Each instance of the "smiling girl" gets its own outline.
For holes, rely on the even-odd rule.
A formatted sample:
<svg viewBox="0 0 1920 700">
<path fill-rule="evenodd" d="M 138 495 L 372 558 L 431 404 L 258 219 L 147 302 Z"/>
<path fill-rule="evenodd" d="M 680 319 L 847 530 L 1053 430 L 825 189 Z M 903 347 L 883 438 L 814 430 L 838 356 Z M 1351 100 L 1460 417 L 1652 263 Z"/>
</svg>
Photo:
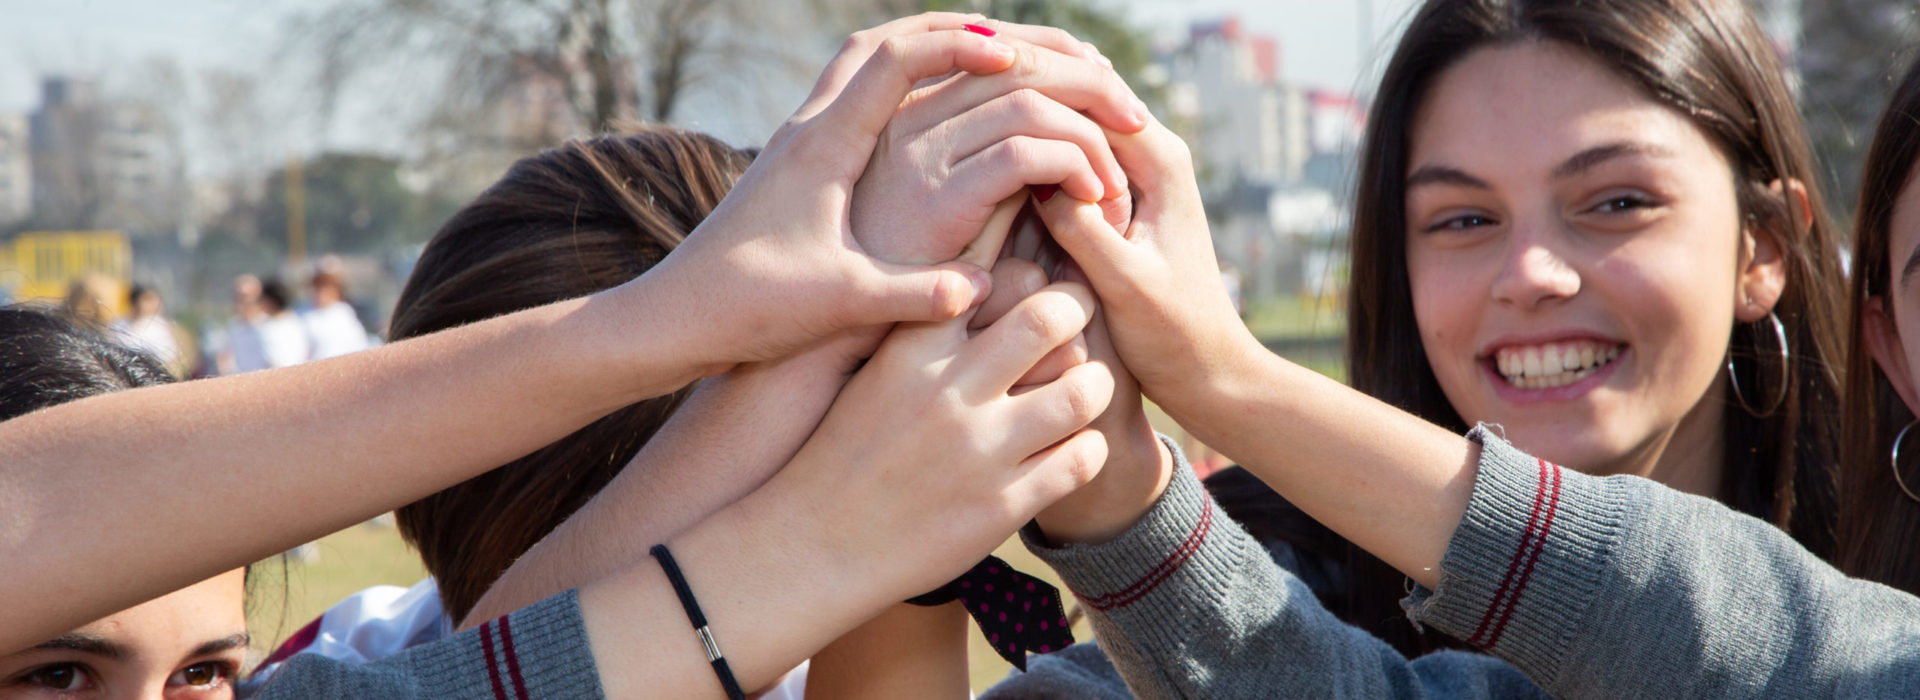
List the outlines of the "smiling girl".
<svg viewBox="0 0 1920 700">
<path fill-rule="evenodd" d="M 1348 371 L 1353 387 L 1458 433 L 1478 423 L 1497 424 L 1522 449 L 1586 473 L 1641 475 L 1770 521 L 1822 558 L 1833 554 L 1837 411 L 1806 409 L 1837 404 L 1845 283 L 1802 125 L 1769 42 L 1738 2 L 1433 0 L 1418 10 L 1383 77 L 1368 126 L 1352 238 L 1353 274 L 1349 292 Z M 1417 632 L 1403 621 L 1404 577 L 1383 562 L 1305 519 L 1242 471 L 1209 481 L 1225 510 L 1264 539 L 1284 543 L 1330 609 L 1411 655 L 1458 643 Z"/>
</svg>

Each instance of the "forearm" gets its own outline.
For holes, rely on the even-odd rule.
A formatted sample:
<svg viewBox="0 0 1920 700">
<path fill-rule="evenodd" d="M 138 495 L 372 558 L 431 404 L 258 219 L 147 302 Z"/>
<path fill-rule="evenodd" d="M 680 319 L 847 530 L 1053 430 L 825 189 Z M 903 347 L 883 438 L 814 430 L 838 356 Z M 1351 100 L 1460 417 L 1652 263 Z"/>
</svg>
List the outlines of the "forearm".
<svg viewBox="0 0 1920 700">
<path fill-rule="evenodd" d="M 807 677 L 806 696 L 818 700 L 870 698 L 965 698 L 969 696 L 969 674 L 967 650 L 967 615 L 957 602 L 928 608 L 901 603 L 889 607 L 886 611 L 844 635 L 813 655 Z"/>
<path fill-rule="evenodd" d="M 1878 584 L 1847 578 L 1801 548 L 1779 529 L 1707 499 L 1686 495 L 1639 478 L 1596 478 L 1547 464 L 1485 434 L 1472 499 L 1443 564 L 1444 576 L 1437 592 L 1418 591 L 1414 613 L 1424 622 L 1511 661 L 1558 697 L 1884 697 L 1904 695 L 1920 681 L 1920 658 L 1906 642 L 1920 629 L 1920 600 Z M 1524 553 L 1526 565 L 1512 567 Z"/>
<path fill-rule="evenodd" d="M 1050 547 L 1029 538 L 1029 546 L 1056 568 L 1080 597 L 1104 648 L 1137 697 L 1150 698 L 1268 697 L 1541 697 L 1516 669 L 1488 658 L 1465 655 L 1434 656 L 1411 662 L 1387 644 L 1333 617 L 1301 581 L 1276 564 L 1263 545 L 1222 513 L 1182 461 L 1163 497 L 1135 527 L 1106 544 Z M 1505 689 L 1500 693 L 1472 692 L 1492 688 Z"/>
<path fill-rule="evenodd" d="M 778 362 L 749 365 L 704 381 L 609 485 L 523 556 L 496 581 L 466 617 L 473 625 L 601 577 L 646 557 L 650 545 L 663 542 L 760 487 L 787 462 L 816 427 L 856 361 L 831 343 Z"/>
<path fill-rule="evenodd" d="M 671 541 L 670 548 L 705 616 L 714 637 L 741 686 L 750 692 L 766 687 L 839 636 L 910 595 L 891 577 L 869 573 L 870 564 L 858 554 L 841 551 L 844 544 L 794 499 L 770 494 L 771 486 L 707 518 Z M 657 563 L 649 557 L 581 589 L 580 597 L 589 634 L 609 697 L 720 697 L 720 686 L 686 614 Z"/>
<path fill-rule="evenodd" d="M 9 563 L 0 579 L 0 601 L 61 601 L 60 606 L 8 605 L 0 613 L 0 650 L 31 644 L 125 607 L 267 556 L 449 486 L 551 441 L 626 403 L 669 390 L 704 370 L 686 357 L 684 333 L 635 321 L 629 310 L 647 305 L 651 289 L 636 283 L 592 298 L 562 302 L 328 361 L 241 376 L 108 394 L 0 423 L 5 469 L 0 472 L 0 559 Z"/>
<path fill-rule="evenodd" d="M 1477 448 L 1469 440 L 1269 353 L 1248 339 L 1248 343 L 1207 364 L 1194 380 L 1149 391 L 1149 396 L 1200 440 L 1249 470 L 1314 518 L 1424 584 L 1432 585 L 1438 578 L 1437 567 L 1470 496 Z"/>
</svg>

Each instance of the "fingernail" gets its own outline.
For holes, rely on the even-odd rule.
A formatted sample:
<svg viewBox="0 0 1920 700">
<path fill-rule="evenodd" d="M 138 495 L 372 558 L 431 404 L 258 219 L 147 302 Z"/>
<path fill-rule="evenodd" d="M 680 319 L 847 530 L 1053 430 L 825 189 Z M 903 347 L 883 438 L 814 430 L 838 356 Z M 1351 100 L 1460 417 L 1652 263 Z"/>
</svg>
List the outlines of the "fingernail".
<svg viewBox="0 0 1920 700">
<path fill-rule="evenodd" d="M 1113 63 L 1099 51 L 1098 47 L 1090 42 L 1082 42 L 1089 57 L 1109 69 L 1113 68 Z"/>
<path fill-rule="evenodd" d="M 1132 96 L 1131 100 L 1134 115 L 1139 121 L 1143 125 L 1150 123 L 1151 119 L 1151 114 L 1149 109 L 1145 103 L 1136 96 Z"/>
<path fill-rule="evenodd" d="M 993 37 L 997 36 L 997 32 L 990 28 L 981 25 L 968 23 L 962 26 L 966 30 L 987 37 Z"/>
<path fill-rule="evenodd" d="M 1035 185 L 1030 187 L 1031 193 L 1038 202 L 1044 203 L 1051 199 L 1058 191 L 1058 185 Z"/>
<path fill-rule="evenodd" d="M 974 295 L 971 306 L 981 304 L 991 294 L 991 274 L 984 270 L 975 270 L 968 275 L 974 287 Z"/>
</svg>

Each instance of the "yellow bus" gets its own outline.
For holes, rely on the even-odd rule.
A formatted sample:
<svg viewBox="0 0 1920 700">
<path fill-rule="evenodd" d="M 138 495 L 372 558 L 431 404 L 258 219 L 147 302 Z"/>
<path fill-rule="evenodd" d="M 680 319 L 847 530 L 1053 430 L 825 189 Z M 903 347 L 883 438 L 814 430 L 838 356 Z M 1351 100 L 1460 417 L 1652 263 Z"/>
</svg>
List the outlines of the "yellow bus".
<svg viewBox="0 0 1920 700">
<path fill-rule="evenodd" d="M 106 288 L 99 290 L 115 317 L 124 316 L 129 310 L 127 292 L 131 285 L 132 255 L 129 239 L 124 232 L 111 230 L 92 231 L 44 231 L 19 234 L 11 243 L 0 243 L 0 297 L 9 296 L 18 301 L 42 301 L 57 304 L 64 300 L 71 285 L 90 276 L 103 283 Z"/>
</svg>

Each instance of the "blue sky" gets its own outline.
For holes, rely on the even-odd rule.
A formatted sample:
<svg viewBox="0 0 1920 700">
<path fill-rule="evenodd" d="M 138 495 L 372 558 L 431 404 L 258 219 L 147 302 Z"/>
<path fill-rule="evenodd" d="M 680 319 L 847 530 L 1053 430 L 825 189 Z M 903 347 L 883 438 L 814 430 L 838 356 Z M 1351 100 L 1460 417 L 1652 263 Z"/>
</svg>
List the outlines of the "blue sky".
<svg viewBox="0 0 1920 700">
<path fill-rule="evenodd" d="M 101 72 L 131 65 L 151 55 L 172 56 L 190 72 L 214 66 L 265 72 L 279 52 L 276 42 L 286 17 L 297 10 L 323 5 L 319 0 L 0 0 L 0 111 L 25 111 L 37 102 L 37 76 L 43 72 Z M 1283 48 L 1283 72 L 1290 81 L 1351 90 L 1370 72 L 1386 41 L 1395 31 L 1414 0 L 1372 0 L 1374 45 L 1362 47 L 1359 0 L 1106 0 L 1123 9 L 1139 25 L 1172 39 L 1184 34 L 1189 21 L 1238 14 L 1249 30 L 1277 36 Z M 311 137 L 334 147 L 361 145 L 379 148 L 380 136 L 372 127 L 354 127 L 351 115 L 326 134 Z M 713 130 L 743 141 L 771 125 L 728 123 L 725 109 L 715 107 Z"/>
</svg>

